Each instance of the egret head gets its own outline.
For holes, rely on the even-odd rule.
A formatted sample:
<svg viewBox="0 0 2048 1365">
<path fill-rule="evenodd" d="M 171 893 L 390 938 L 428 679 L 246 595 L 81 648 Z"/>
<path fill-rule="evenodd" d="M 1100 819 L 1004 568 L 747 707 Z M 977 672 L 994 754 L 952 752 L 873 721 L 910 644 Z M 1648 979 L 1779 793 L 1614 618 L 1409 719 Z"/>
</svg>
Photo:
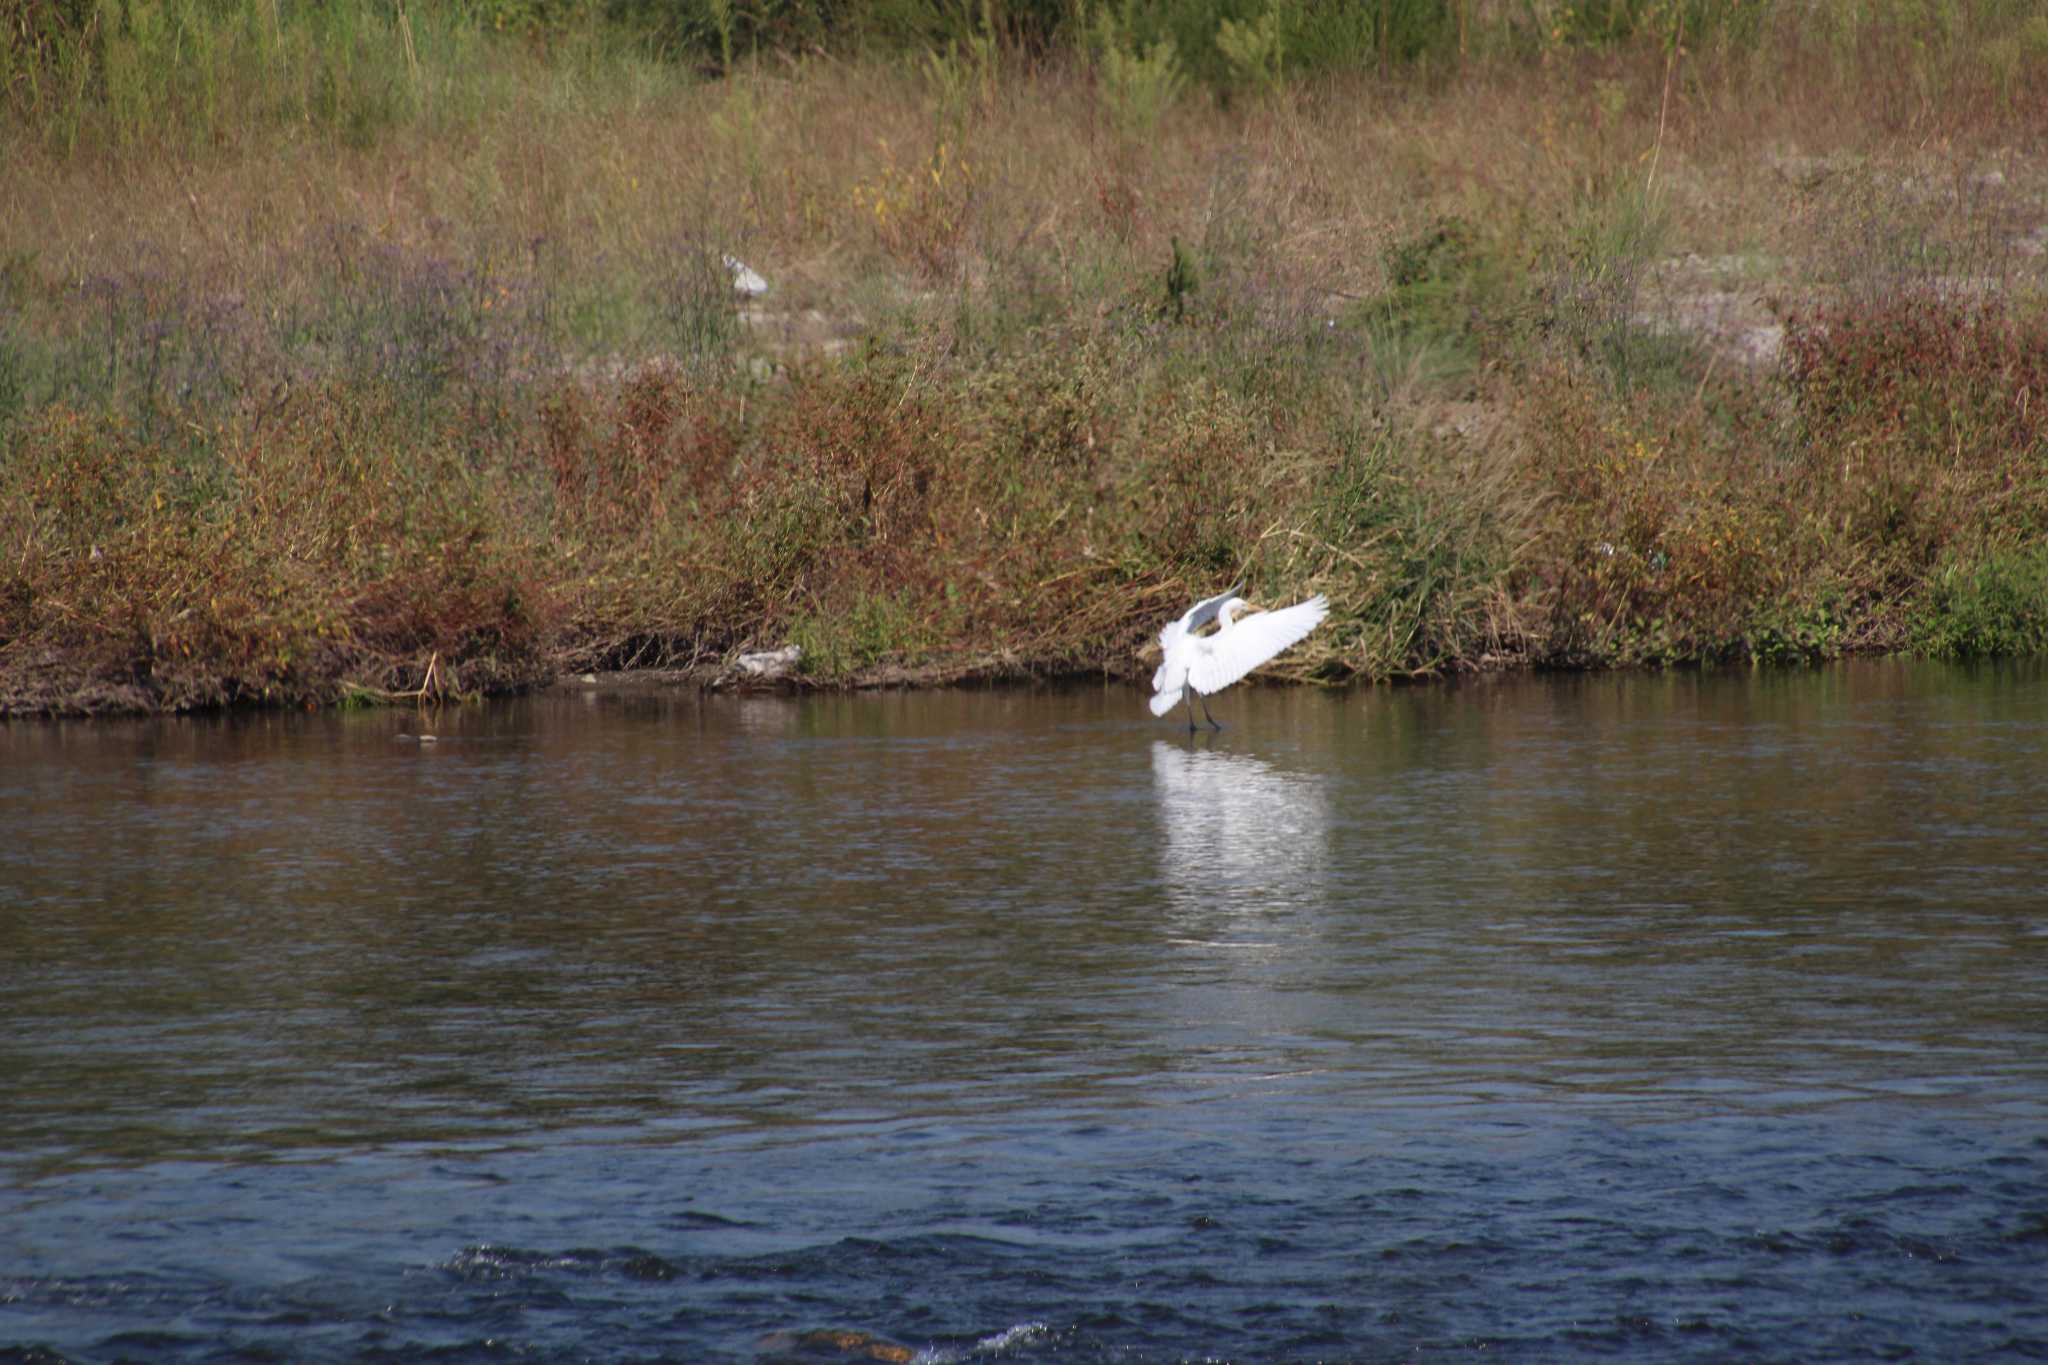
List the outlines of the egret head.
<svg viewBox="0 0 2048 1365">
<path fill-rule="evenodd" d="M 1249 603 L 1242 597 L 1232 596 L 1218 608 L 1217 619 L 1219 630 L 1228 627 L 1237 613 L 1248 609 Z"/>
</svg>

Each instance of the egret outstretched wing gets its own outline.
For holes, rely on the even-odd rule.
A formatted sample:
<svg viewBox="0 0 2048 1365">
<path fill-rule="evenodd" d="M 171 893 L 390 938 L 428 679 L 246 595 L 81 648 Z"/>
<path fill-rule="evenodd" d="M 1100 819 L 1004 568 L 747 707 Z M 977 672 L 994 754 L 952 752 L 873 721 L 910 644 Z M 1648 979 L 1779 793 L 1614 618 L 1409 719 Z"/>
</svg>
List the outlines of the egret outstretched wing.
<svg viewBox="0 0 2048 1365">
<path fill-rule="evenodd" d="M 1240 584 L 1210 598 L 1198 602 L 1181 617 L 1167 624 L 1162 630 L 1159 638 L 1163 653 L 1162 663 L 1155 672 L 1153 683 L 1155 691 L 1171 691 L 1177 702 L 1182 682 L 1171 677 L 1176 670 L 1176 649 L 1195 631 L 1215 619 L 1221 606 L 1237 592 Z"/>
<path fill-rule="evenodd" d="M 1169 647 L 1179 639 L 1214 620 L 1223 604 L 1231 599 L 1243 584 L 1238 584 L 1210 598 L 1195 603 L 1183 616 L 1162 629 L 1160 638 L 1162 647 Z"/>
<path fill-rule="evenodd" d="M 1164 717 L 1183 701 L 1184 679 L 1182 683 L 1178 683 L 1157 692 L 1151 697 L 1148 704 L 1155 717 Z"/>
<path fill-rule="evenodd" d="M 1327 598 L 1320 595 L 1283 609 L 1254 615 L 1232 622 L 1214 636 L 1192 641 L 1186 682 L 1204 696 L 1229 686 L 1310 633 L 1328 614 Z"/>
</svg>

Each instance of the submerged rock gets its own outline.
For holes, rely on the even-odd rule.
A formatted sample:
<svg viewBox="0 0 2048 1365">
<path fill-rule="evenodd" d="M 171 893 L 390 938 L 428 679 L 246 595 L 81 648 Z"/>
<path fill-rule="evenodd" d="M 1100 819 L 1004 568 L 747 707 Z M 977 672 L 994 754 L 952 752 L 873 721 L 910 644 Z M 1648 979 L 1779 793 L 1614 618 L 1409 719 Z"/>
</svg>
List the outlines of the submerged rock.
<svg viewBox="0 0 2048 1365">
<path fill-rule="evenodd" d="M 910 1365 L 918 1356 L 913 1349 L 863 1331 L 842 1329 L 821 1329 L 809 1331 L 773 1333 L 762 1341 L 762 1348 L 775 1359 L 792 1360 L 846 1359 L 891 1362 L 900 1365 Z"/>
</svg>

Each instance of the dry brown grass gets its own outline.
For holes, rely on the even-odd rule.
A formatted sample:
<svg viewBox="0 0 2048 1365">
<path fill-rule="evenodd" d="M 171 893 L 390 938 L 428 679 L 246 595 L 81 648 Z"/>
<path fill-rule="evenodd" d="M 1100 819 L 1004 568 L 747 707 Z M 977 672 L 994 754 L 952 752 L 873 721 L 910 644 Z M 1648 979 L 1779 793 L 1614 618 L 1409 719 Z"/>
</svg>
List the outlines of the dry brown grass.
<svg viewBox="0 0 2048 1365">
<path fill-rule="evenodd" d="M 289 136 L 218 157 L 150 151 L 62 161 L 28 143 L 12 146 L 0 254 L 29 258 L 52 286 L 130 268 L 140 245 L 198 278 L 223 282 L 283 280 L 317 262 L 321 237 L 335 222 L 358 226 L 378 241 L 476 259 L 539 239 L 561 245 L 569 260 L 640 259 L 685 232 L 714 234 L 753 255 L 801 303 L 839 304 L 866 286 L 940 284 L 1026 247 L 1066 264 L 1098 252 L 1164 262 L 1168 239 L 1255 230 L 1258 266 L 1283 285 L 1347 295 L 1374 291 L 1386 245 L 1451 214 L 1514 238 L 1538 238 L 1585 200 L 1641 183 L 1656 148 L 1672 250 L 1798 258 L 1838 245 L 1832 202 L 1843 176 L 1873 176 L 1904 199 L 1949 191 L 1940 178 L 2005 172 L 2009 199 L 2038 196 L 2048 80 L 2003 91 L 1989 75 L 1947 68 L 1936 90 L 1925 59 L 1901 61 L 1874 38 L 1850 54 L 1794 48 L 1690 53 L 1680 67 L 1658 144 L 1665 62 L 1655 48 L 1470 66 L 1444 77 L 1329 79 L 1223 109 L 1199 92 L 1186 98 L 1152 138 L 1135 143 L 1106 120 L 1086 73 L 1069 68 L 1007 73 L 994 100 L 949 124 L 916 67 L 875 61 L 766 62 L 722 82 L 671 81 L 637 99 L 555 94 L 540 76 L 473 123 L 401 130 L 367 150 Z"/>
<path fill-rule="evenodd" d="M 1910 640 L 1922 577 L 1970 584 L 1958 499 L 1905 560 L 1825 527 L 1840 498 L 1803 499 L 1788 451 L 1870 432 L 1863 416 L 1814 429 L 1767 349 L 1786 314 L 1964 292 L 2025 312 L 2040 293 L 2048 224 L 2048 80 L 2016 81 L 1955 51 L 1901 55 L 1881 36 L 1783 33 L 1779 42 L 1669 56 L 1657 46 L 1484 61 L 1426 75 L 1326 77 L 1224 105 L 1197 89 L 1144 138 L 1112 118 L 1086 69 L 1007 67 L 986 100 L 948 109 L 914 63 L 768 59 L 717 82 L 646 73 L 624 93 L 533 63 L 482 113 L 407 125 L 364 147 L 293 129 L 196 156 L 154 148 L 65 159 L 24 140 L 0 150 L 0 297 L 29 388 L 12 437 L 64 496 L 2 521 L 14 570 L 0 585 L 0 663 L 14 704 L 60 705 L 68 687 L 168 706 L 260 695 L 333 698 L 341 679 L 399 691 L 437 657 L 482 687 L 538 676 L 552 663 L 701 662 L 794 637 L 827 682 L 912 664 L 1022 670 L 1126 666 L 1169 601 L 1246 571 L 1272 592 L 1330 590 L 1339 616 L 1296 661 L 1302 675 L 1381 677 L 1498 662 L 1591 662 L 1809 655 Z M 730 249 L 769 276 L 775 291 L 749 328 L 691 272 Z M 362 408 L 357 467 L 342 478 L 312 428 Z M 1164 285 L 1177 241 L 1198 272 L 1181 322 Z M 2025 548 L 2034 502 L 2024 499 L 1996 553 Z M 222 519 L 243 529 L 233 557 L 204 553 Z M 163 489 L 193 488 L 182 519 L 153 504 Z M 109 459 L 155 474 L 105 487 Z M 407 480 L 410 441 L 438 484 Z"/>
</svg>

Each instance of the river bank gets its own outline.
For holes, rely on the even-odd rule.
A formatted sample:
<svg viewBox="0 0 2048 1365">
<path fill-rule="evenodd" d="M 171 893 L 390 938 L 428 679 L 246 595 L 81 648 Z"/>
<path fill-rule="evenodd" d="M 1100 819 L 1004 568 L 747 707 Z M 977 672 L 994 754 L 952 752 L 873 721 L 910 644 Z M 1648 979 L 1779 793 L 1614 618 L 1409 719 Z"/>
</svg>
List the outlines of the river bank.
<svg viewBox="0 0 2048 1365">
<path fill-rule="evenodd" d="M 744 653 L 798 647 L 800 686 L 1143 672 L 1152 634 L 1189 601 L 1240 577 L 1267 606 L 1326 592 L 1332 622 L 1281 663 L 1285 675 L 1337 683 L 1499 668 L 1812 661 L 1855 652 L 2020 654 L 2048 647 L 2047 39 L 2018 23 L 1928 35 L 1901 27 L 1541 49 L 1429 70 L 1327 72 L 1240 90 L 1149 78 L 1094 57 L 764 58 L 708 77 L 623 55 L 503 49 L 491 90 L 470 91 L 457 35 L 407 31 L 417 115 L 355 129 L 307 117 L 180 142 L 175 129 L 65 150 L 43 128 L 10 127 L 0 260 L 0 712 L 19 714 L 343 703 L 495 693 L 589 671 L 656 668 L 715 678 Z M 728 255 L 765 276 L 766 294 L 736 294 Z"/>
</svg>

